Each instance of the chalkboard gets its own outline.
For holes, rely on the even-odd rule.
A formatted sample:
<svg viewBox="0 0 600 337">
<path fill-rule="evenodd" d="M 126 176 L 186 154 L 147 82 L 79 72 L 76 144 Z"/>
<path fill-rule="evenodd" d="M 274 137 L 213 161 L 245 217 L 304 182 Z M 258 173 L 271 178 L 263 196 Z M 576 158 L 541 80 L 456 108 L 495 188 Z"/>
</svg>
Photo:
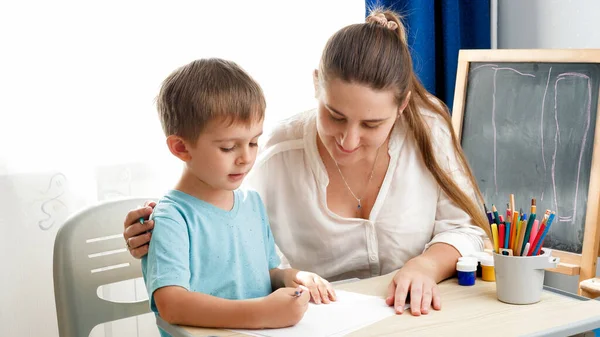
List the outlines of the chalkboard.
<svg viewBox="0 0 600 337">
<path fill-rule="evenodd" d="M 574 253 L 581 253 L 584 234 L 598 102 L 600 75 L 600 63 L 494 62 L 469 62 L 462 120 L 462 133 L 461 144 L 487 204 L 495 203 L 500 211 L 504 212 L 511 193 L 515 194 L 517 208 L 521 207 L 528 214 L 531 198 L 536 198 L 538 215 L 549 209 L 556 212 L 556 220 L 546 238 L 544 246 Z"/>
</svg>

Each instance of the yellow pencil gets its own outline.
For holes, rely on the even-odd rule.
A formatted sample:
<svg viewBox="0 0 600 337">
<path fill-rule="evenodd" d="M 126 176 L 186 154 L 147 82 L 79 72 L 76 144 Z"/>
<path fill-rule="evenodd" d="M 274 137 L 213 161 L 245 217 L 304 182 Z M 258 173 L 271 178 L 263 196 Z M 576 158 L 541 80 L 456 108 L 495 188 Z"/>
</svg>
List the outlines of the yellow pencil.
<svg viewBox="0 0 600 337">
<path fill-rule="evenodd" d="M 518 239 L 516 238 L 518 231 L 518 226 L 519 220 L 518 222 L 519 216 L 519 212 L 513 209 L 513 219 L 511 225 L 511 231 L 510 244 L 509 242 L 510 247 L 509 248 L 514 251 L 515 241 Z"/>
<path fill-rule="evenodd" d="M 498 232 L 498 228 L 497 224 L 493 223 L 491 226 L 493 239 L 494 248 L 494 252 L 497 253 L 499 253 L 499 245 L 498 241 L 499 239 Z"/>
</svg>

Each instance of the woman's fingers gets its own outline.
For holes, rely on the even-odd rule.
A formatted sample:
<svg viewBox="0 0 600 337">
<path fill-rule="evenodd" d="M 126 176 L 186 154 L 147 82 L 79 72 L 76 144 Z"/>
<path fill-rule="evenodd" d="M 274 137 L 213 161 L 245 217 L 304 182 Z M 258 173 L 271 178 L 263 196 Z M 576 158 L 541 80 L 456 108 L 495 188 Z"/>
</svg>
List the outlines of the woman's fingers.
<svg viewBox="0 0 600 337">
<path fill-rule="evenodd" d="M 139 259 L 148 254 L 149 245 L 147 244 L 146 244 L 142 246 L 134 249 L 131 249 L 130 252 L 133 257 Z"/>
<path fill-rule="evenodd" d="M 395 302 L 394 302 L 396 287 L 395 279 L 392 279 L 388 286 L 386 300 L 386 304 L 390 306 L 394 305 Z"/>
<path fill-rule="evenodd" d="M 439 293 L 439 289 L 436 283 L 432 289 L 432 305 L 435 311 L 436 310 L 441 310 L 441 297 Z"/>
<path fill-rule="evenodd" d="M 136 236 L 130 237 L 127 239 L 127 245 L 130 250 L 138 248 L 149 243 L 151 238 L 151 232 L 147 232 Z"/>
<path fill-rule="evenodd" d="M 146 220 L 143 224 L 139 222 L 130 225 L 130 226 L 126 227 L 123 234 L 125 239 L 128 243 L 130 248 L 137 248 L 150 240 L 143 241 L 145 240 L 136 240 L 133 242 L 129 241 L 132 239 L 153 229 L 154 225 L 154 220 Z"/>
<path fill-rule="evenodd" d="M 132 256 L 139 259 L 148 253 L 148 246 L 151 236 L 150 230 L 152 230 L 154 226 L 154 220 L 148 220 L 156 203 L 152 202 L 146 202 L 146 206 L 133 210 L 128 213 L 124 222 L 124 230 L 123 235 L 127 246 Z M 141 224 L 140 220 L 142 217 L 145 221 Z"/>
<path fill-rule="evenodd" d="M 411 311 L 412 315 L 416 316 L 420 316 L 421 312 L 421 306 L 423 291 L 423 282 L 419 280 L 413 280 L 410 286 L 410 297 Z"/>
<path fill-rule="evenodd" d="M 337 296 L 333 287 L 328 281 L 325 281 L 326 286 L 329 300 L 331 301 L 335 301 L 337 300 Z"/>
<path fill-rule="evenodd" d="M 318 290 L 321 302 L 325 303 L 326 304 L 330 303 L 329 295 L 328 294 L 328 290 L 324 280 L 320 279 L 316 279 L 315 282 L 316 285 Z"/>
<path fill-rule="evenodd" d="M 136 209 L 132 210 L 128 212 L 124 222 L 124 227 L 125 229 L 137 223 L 139 223 L 139 219 L 142 218 L 145 220 L 149 219 L 149 217 L 154 209 L 152 207 L 146 206 L 147 207 L 143 207 Z"/>
<path fill-rule="evenodd" d="M 410 288 L 410 281 L 406 280 L 402 280 L 396 284 L 396 287 L 394 295 L 394 304 L 396 312 L 396 313 L 401 314 L 403 313 L 405 304 L 406 304 L 406 299 L 408 295 L 408 292 Z"/>
<path fill-rule="evenodd" d="M 302 282 L 302 285 L 307 288 L 314 303 L 319 304 L 320 304 L 321 300 L 321 298 L 318 287 L 313 280 L 305 280 L 305 282 Z"/>
<path fill-rule="evenodd" d="M 422 314 L 427 314 L 430 310 L 430 309 L 432 302 L 432 297 L 433 295 L 432 290 L 432 286 L 430 285 L 424 285 L 422 293 L 422 298 L 420 308 L 422 309 L 420 310 Z"/>
</svg>

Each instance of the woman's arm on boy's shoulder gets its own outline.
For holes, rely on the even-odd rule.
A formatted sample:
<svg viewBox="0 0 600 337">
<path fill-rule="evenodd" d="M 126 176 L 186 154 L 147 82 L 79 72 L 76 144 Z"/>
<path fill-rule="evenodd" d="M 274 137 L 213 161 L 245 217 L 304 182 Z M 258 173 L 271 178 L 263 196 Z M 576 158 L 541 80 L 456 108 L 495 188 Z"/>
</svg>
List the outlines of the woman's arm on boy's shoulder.
<svg viewBox="0 0 600 337">
<path fill-rule="evenodd" d="M 171 324 L 194 326 L 212 328 L 233 328 L 248 329 L 279 328 L 295 325 L 303 316 L 308 306 L 309 295 L 305 293 L 297 297 L 293 288 L 281 288 L 267 297 L 245 300 L 229 300 L 197 292 L 193 292 L 177 286 L 167 286 L 156 290 L 153 295 L 160 317 Z"/>
</svg>

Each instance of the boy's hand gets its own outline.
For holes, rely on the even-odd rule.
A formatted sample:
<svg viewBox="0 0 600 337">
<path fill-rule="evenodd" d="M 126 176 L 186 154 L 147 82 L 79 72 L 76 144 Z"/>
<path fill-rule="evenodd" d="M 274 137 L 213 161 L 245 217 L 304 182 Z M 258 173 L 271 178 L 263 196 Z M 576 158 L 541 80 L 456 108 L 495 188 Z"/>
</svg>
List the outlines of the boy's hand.
<svg viewBox="0 0 600 337">
<path fill-rule="evenodd" d="M 292 288 L 286 287 L 288 288 L 280 288 L 263 299 L 264 308 L 263 315 L 265 322 L 265 328 L 280 328 L 292 326 L 298 323 L 302 318 L 307 310 L 310 297 L 308 292 L 302 290 L 300 287 Z M 296 296 L 296 293 L 300 293 L 300 296 Z"/>
<path fill-rule="evenodd" d="M 287 287 L 293 287 L 302 286 L 309 292 L 312 301 L 317 304 L 324 303 L 326 304 L 336 300 L 336 295 L 334 290 L 330 283 L 326 280 L 317 275 L 318 274 L 303 271 L 299 271 L 295 269 L 285 269 L 284 285 Z"/>
</svg>

